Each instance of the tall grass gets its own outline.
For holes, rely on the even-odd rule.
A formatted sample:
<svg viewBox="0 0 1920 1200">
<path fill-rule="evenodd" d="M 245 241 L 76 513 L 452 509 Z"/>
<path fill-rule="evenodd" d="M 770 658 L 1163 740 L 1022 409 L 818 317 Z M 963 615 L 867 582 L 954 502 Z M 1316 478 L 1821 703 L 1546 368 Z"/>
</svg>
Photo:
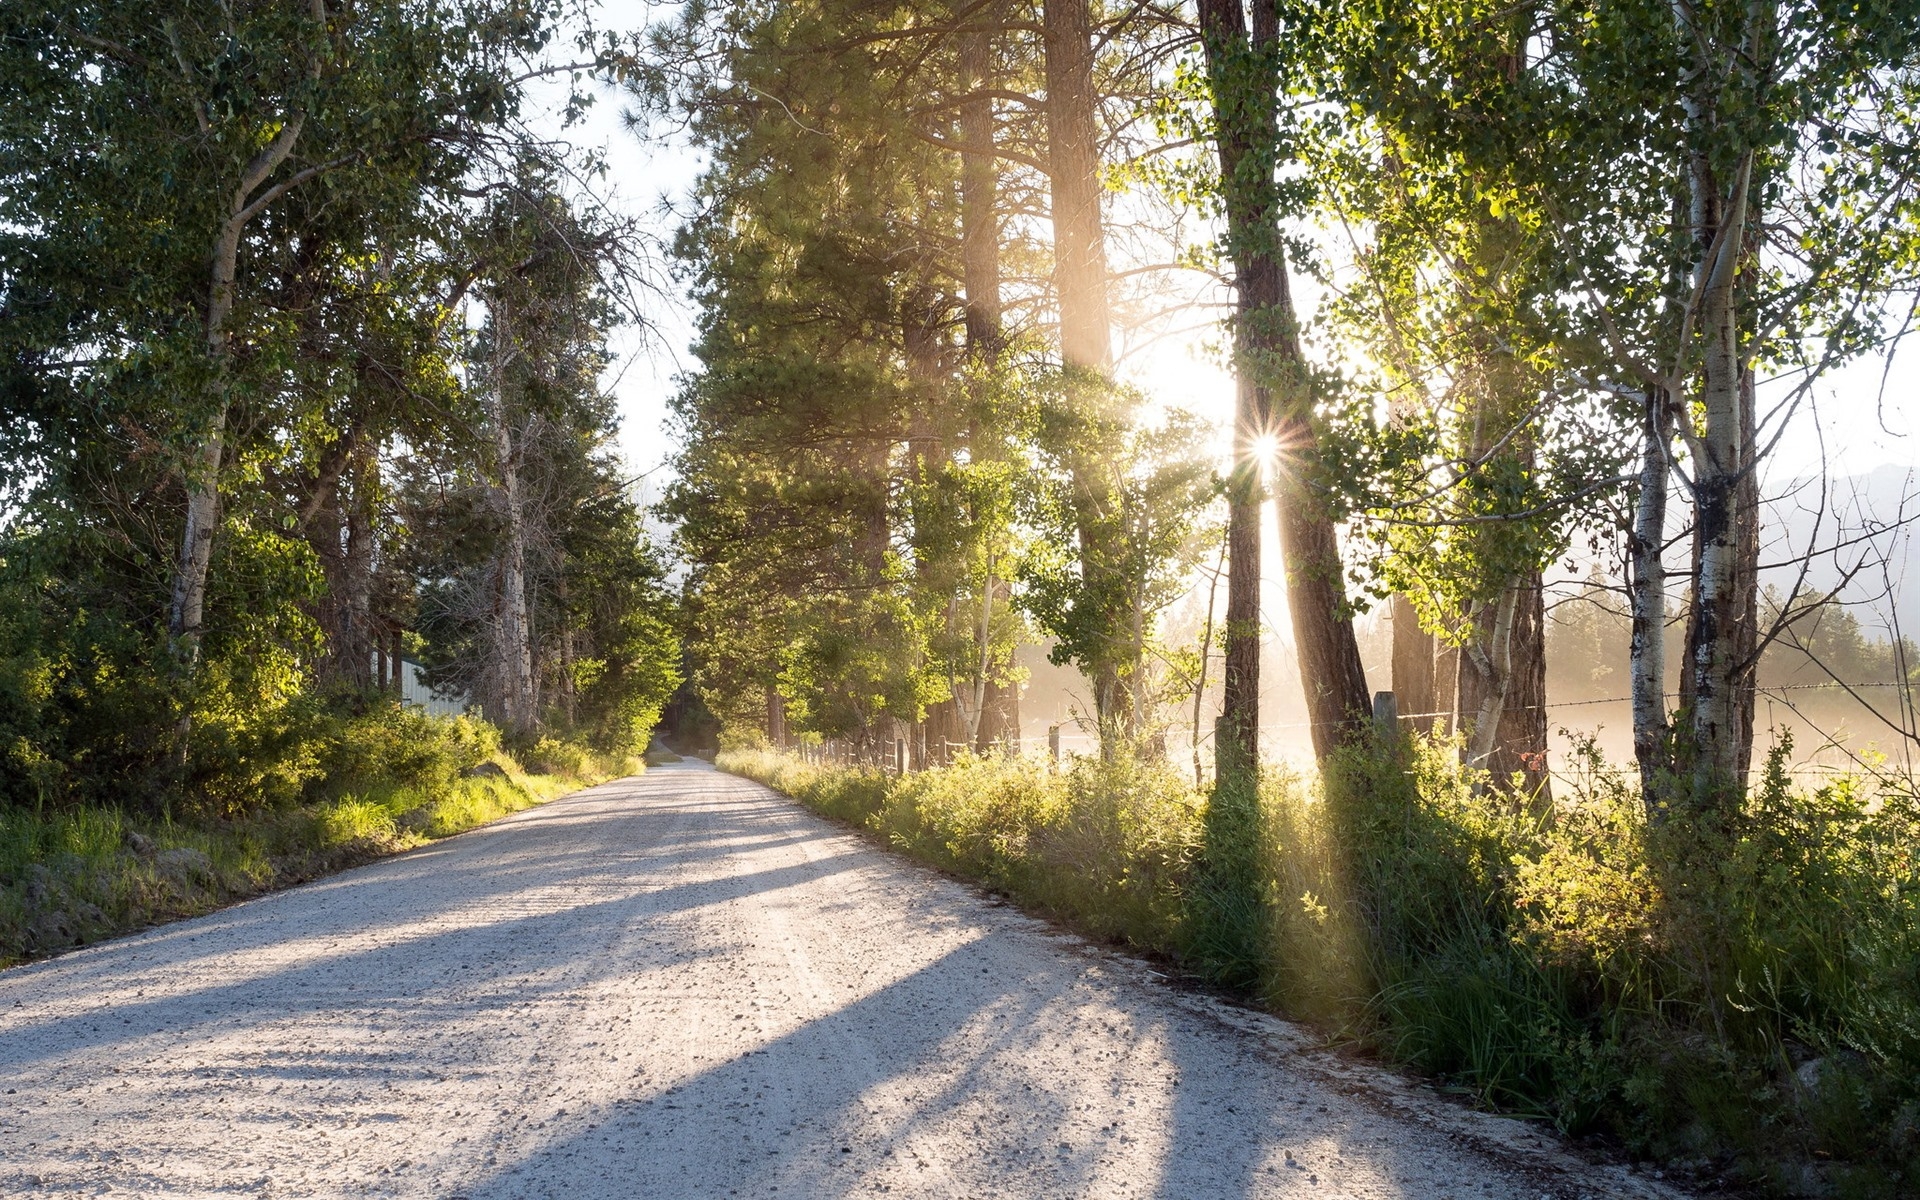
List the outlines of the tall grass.
<svg viewBox="0 0 1920 1200">
<path fill-rule="evenodd" d="M 1357 749 L 1335 758 L 1317 780 L 1269 768 L 1259 784 L 1199 794 L 1174 771 L 1148 762 L 1080 760 L 1060 774 L 1038 760 L 964 759 L 952 767 L 897 779 L 869 770 L 810 765 L 766 750 L 729 750 L 718 761 L 943 868 L 980 879 L 1089 933 L 1171 956 L 1185 968 L 1430 1075 L 1485 1106 L 1551 1121 L 1566 1132 L 1606 1134 L 1640 1155 L 1782 1195 L 1900 1196 L 1920 1185 L 1920 801 L 1844 779 L 1810 792 L 1790 788 L 1779 747 L 1768 780 L 1731 813 L 1681 808 L 1659 825 L 1643 820 L 1637 795 L 1588 748 L 1549 802 L 1518 802 L 1459 766 L 1455 745 L 1423 742 Z"/>
<path fill-rule="evenodd" d="M 494 728 L 471 718 L 440 718 L 382 703 L 336 723 L 307 751 L 315 766 L 297 799 L 273 805 L 217 806 L 175 818 L 95 805 L 42 809 L 0 806 L 0 966 L 157 922 L 203 912 L 235 900 L 455 834 L 598 780 L 642 769 L 632 760 L 611 761 L 575 746 L 544 739 L 524 765 L 504 749 Z"/>
</svg>

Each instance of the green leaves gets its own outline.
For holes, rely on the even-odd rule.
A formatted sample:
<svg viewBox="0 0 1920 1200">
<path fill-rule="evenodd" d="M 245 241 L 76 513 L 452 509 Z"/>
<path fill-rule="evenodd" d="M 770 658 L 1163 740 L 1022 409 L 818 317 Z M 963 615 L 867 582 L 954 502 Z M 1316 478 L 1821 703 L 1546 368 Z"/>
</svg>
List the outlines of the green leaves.
<svg viewBox="0 0 1920 1200">
<path fill-rule="evenodd" d="M 383 459 L 399 448 L 428 455 L 470 450 L 473 407 L 456 307 L 475 270 L 466 230 L 477 193 L 535 183 L 521 163 L 548 156 L 511 125 L 564 5 L 489 1 L 452 7 L 429 0 L 326 6 L 245 0 L 214 6 L 105 0 L 52 5 L 30 2 L 0 8 L 0 345 L 0 484 L 8 489 L 7 547 L 32 547 L 60 588 L 46 620 L 79 619 L 118 631 L 110 660 L 123 691 L 147 698 L 121 706 L 97 686 L 69 701 L 71 737 L 43 721 L 38 745 L 75 789 L 117 778 L 135 789 L 221 788 L 244 798 L 251 754 L 300 756 L 294 710 L 316 704 L 316 682 L 368 683 L 375 635 L 412 619 L 414 581 L 399 568 L 419 527 L 396 521 Z M 607 607 L 568 615 L 594 668 L 580 704 L 612 741 L 629 744 L 678 679 L 659 570 L 632 510 L 580 502 L 610 542 L 568 547 L 594 565 Z M 525 366 L 551 387 L 534 398 L 558 425 L 577 419 L 555 488 L 590 498 L 621 478 L 600 448 L 610 417 L 595 386 L 610 309 L 593 287 L 584 301 L 555 255 L 524 281 L 528 295 L 568 294 L 565 329 L 544 331 L 561 352 Z M 217 485 L 219 510 L 204 628 L 209 675 L 192 680 L 144 643 L 164 615 L 189 485 Z M 200 775 L 163 766 L 165 744 L 183 710 L 197 721 L 194 750 L 214 756 Z M 86 740 L 124 716 L 123 751 L 95 755 Z"/>
</svg>

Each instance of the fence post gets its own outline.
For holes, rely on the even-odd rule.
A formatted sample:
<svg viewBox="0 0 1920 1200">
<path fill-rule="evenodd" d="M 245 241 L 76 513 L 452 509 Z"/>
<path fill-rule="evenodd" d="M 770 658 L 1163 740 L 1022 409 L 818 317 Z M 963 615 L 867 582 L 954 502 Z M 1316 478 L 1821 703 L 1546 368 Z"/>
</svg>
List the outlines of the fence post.
<svg viewBox="0 0 1920 1200">
<path fill-rule="evenodd" d="M 1050 758 L 1053 768 L 1057 771 L 1061 761 L 1061 725 L 1055 724 L 1048 727 L 1048 742 Z"/>
<path fill-rule="evenodd" d="M 1372 709 L 1372 717 L 1376 733 L 1383 741 L 1392 739 L 1398 735 L 1397 699 L 1393 691 L 1381 691 L 1374 694 Z"/>
</svg>

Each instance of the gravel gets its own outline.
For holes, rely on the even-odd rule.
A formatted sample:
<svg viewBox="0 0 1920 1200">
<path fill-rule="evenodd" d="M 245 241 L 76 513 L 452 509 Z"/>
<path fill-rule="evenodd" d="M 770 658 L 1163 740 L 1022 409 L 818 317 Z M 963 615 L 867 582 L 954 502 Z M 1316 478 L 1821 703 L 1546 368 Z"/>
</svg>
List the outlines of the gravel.
<svg viewBox="0 0 1920 1200">
<path fill-rule="evenodd" d="M 1390 1074 L 1342 1059 L 1285 1023 L 1170 986 L 1148 965 L 1095 948 L 814 817 L 769 790 L 690 761 L 597 787 L 424 849 L 215 913 L 0 974 L 0 1195 L 500 1198 L 829 1197 L 1394 1197 L 1484 1200 L 1675 1195 L 1647 1177 L 1583 1160 L 1534 1127 L 1463 1111 Z"/>
</svg>

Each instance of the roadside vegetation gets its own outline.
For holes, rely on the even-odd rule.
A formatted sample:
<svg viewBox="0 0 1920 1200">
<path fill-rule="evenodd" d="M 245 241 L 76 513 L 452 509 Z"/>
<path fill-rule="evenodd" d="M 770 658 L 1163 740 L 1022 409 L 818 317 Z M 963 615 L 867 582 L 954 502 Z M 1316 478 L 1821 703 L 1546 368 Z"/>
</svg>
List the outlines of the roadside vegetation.
<svg viewBox="0 0 1920 1200">
<path fill-rule="evenodd" d="M 1429 0 L 1158 4 L 1001 0 L 896 8 L 815 0 L 760 9 L 687 5 L 654 43 L 686 68 L 640 93 L 704 155 L 676 251 L 701 319 L 675 404 L 681 438 L 664 507 L 685 565 L 691 675 L 735 747 L 720 760 L 913 853 L 1442 1079 L 1482 1103 L 1599 1136 L 1708 1180 L 1805 1197 L 1910 1195 L 1920 1172 L 1914 768 L 1920 659 L 1897 606 L 1913 478 L 1869 504 L 1808 455 L 1829 429 L 1809 416 L 1848 364 L 1882 361 L 1906 330 L 1920 268 L 1920 185 L 1913 174 L 1920 21 L 1911 0 L 1832 10 L 1813 3 Z M 1622 772 L 1554 743 L 1561 704 L 1620 704 L 1633 755 Z M 1842 696 L 1866 735 L 1821 738 L 1851 777 L 1768 744 L 1774 707 L 1816 728 Z M 1166 340 L 1231 369 L 1210 422 L 1180 410 L 1201 391 L 1177 365 L 1134 371 Z M 1087 756 L 1057 775 L 1018 752 L 1042 728 L 1072 728 Z M 1286 730 L 1315 765 L 1297 773 L 1264 758 Z M 1081 677 L 1031 690 L 1037 648 Z"/>
<path fill-rule="evenodd" d="M 1208 793 L 1162 763 L 1078 758 L 1057 773 L 1039 758 L 963 758 L 950 766 L 910 775 L 811 763 L 767 747 L 725 750 L 718 762 L 942 869 L 980 881 L 1087 934 L 1171 959 L 1183 973 L 1225 986 L 1348 1043 L 1434 1076 L 1444 1087 L 1491 1109 L 1546 1120 L 1570 1135 L 1596 1135 L 1697 1178 L 1781 1191 L 1895 1197 L 1920 1168 L 1920 890 L 1915 887 L 1920 808 L 1911 794 L 1866 794 L 1850 779 L 1808 792 L 1772 771 L 1736 815 L 1710 823 L 1647 824 L 1633 788 L 1594 758 L 1578 766 L 1553 805 L 1517 806 L 1459 763 L 1458 745 L 1423 739 L 1411 745 L 1348 747 L 1316 779 L 1269 770 L 1255 795 Z"/>
<path fill-rule="evenodd" d="M 297 791 L 226 814 L 191 805 L 157 813 L 136 807 L 94 804 L 0 809 L 0 967 L 211 909 L 465 831 L 584 786 L 645 769 L 630 756 L 601 754 L 579 744 L 544 737 L 515 755 L 503 749 L 497 729 L 479 718 L 433 716 L 380 702 L 355 715 L 327 720 L 308 732 Z"/>
</svg>

